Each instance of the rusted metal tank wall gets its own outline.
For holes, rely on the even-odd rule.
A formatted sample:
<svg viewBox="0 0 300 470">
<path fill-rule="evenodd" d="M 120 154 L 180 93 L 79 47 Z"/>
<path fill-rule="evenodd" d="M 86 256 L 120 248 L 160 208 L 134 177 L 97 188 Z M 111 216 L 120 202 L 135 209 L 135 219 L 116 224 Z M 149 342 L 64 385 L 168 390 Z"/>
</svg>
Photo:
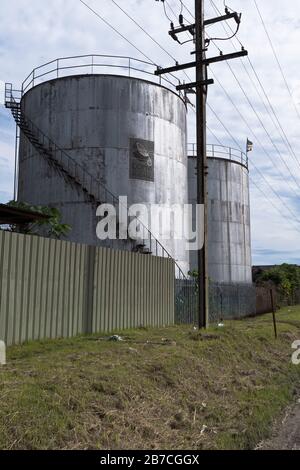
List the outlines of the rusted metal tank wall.
<svg viewBox="0 0 300 470">
<path fill-rule="evenodd" d="M 112 75 L 82 75 L 60 78 L 45 82 L 32 88 L 22 97 L 22 109 L 27 117 L 60 147 L 96 177 L 115 195 L 128 196 L 128 204 L 179 204 L 182 208 L 188 201 L 187 182 L 186 127 L 186 107 L 182 99 L 173 92 L 160 85 L 139 79 Z M 61 210 L 64 221 L 73 227 L 68 239 L 71 241 L 96 245 L 101 244 L 96 236 L 96 207 L 87 199 L 82 191 L 71 186 L 40 156 L 27 139 L 22 137 L 20 147 L 19 182 L 19 199 L 34 204 L 53 205 Z M 162 244 L 185 272 L 189 270 L 189 254 L 185 249 L 184 244 L 175 240 L 160 240 Z M 150 156 L 144 165 L 138 163 L 136 157 L 135 148 L 143 148 Z M 128 248 L 125 243 L 120 241 L 112 247 L 119 249 Z"/>
<path fill-rule="evenodd" d="M 252 283 L 251 237 L 250 230 L 250 210 L 248 170 L 239 163 L 222 158 L 208 158 L 208 264 L 209 276 L 212 282 L 223 283 Z M 189 200 L 191 204 L 196 204 L 196 157 L 189 157 Z M 197 253 L 191 251 L 191 269 L 197 269 Z"/>
</svg>

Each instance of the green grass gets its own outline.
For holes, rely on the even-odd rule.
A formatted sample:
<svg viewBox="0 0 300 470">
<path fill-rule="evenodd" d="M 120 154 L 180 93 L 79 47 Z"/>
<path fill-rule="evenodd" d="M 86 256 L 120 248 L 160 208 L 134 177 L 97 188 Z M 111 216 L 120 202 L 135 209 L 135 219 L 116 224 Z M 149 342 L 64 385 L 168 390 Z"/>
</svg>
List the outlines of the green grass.
<svg viewBox="0 0 300 470">
<path fill-rule="evenodd" d="M 92 337 L 34 343 L 8 348 L 8 366 L 0 368 L 0 449 L 241 449 L 251 449 L 262 439 L 268 436 L 272 422 L 300 390 L 300 367 L 291 364 L 292 342 L 300 337 L 300 307 L 293 307 L 277 313 L 279 337 L 275 342 L 271 315 L 241 321 L 225 322 L 225 328 L 212 327 L 206 332 L 198 332 L 189 327 L 173 327 L 162 329 L 142 329 L 120 333 L 127 340 L 123 342 L 108 342 L 100 335 Z"/>
</svg>

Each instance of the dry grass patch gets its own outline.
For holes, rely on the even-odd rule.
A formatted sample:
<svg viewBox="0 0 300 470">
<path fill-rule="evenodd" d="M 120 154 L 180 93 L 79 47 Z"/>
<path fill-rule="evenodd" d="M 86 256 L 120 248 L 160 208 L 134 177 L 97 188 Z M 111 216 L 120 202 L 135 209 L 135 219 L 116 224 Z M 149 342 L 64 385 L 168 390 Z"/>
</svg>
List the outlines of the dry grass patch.
<svg viewBox="0 0 300 470">
<path fill-rule="evenodd" d="M 300 384 L 300 368 L 291 364 L 291 343 L 300 337 L 300 308 L 290 308 L 279 313 L 279 339 L 274 341 L 271 316 L 226 323 L 224 328 L 211 328 L 205 332 L 198 332 L 188 327 L 174 327 L 163 329 L 142 329 L 120 333 L 125 338 L 125 342 L 110 342 L 100 335 L 89 337 L 29 344 L 8 349 L 8 367 L 0 369 L 0 448 L 5 449 L 222 449 L 254 448 L 255 444 L 268 435 L 271 422 L 292 399 Z"/>
</svg>

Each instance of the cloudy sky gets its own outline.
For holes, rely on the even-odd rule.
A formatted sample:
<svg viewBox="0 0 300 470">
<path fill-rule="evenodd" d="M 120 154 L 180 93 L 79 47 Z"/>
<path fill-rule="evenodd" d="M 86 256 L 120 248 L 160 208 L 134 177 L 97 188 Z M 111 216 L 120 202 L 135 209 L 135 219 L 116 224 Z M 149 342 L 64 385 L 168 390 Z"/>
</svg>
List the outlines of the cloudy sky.
<svg viewBox="0 0 300 470">
<path fill-rule="evenodd" d="M 267 38 L 253 0 L 227 0 L 228 7 L 243 13 L 238 40 L 210 44 L 208 55 L 215 55 L 219 53 L 216 46 L 226 53 L 240 48 L 241 42 L 249 52 L 249 57 L 255 73 L 247 59 L 230 61 L 231 71 L 225 62 L 211 66 L 210 73 L 219 81 L 209 88 L 208 131 L 208 142 L 226 145 L 244 150 L 247 137 L 254 142 L 254 151 L 250 154 L 253 264 L 268 264 L 286 262 L 300 263 L 299 242 L 300 220 L 300 132 L 300 59 L 299 55 L 300 33 L 300 4 L 294 0 L 286 0 L 283 6 L 279 0 L 256 0 L 272 40 L 291 92 L 290 96 Z M 12 82 L 17 89 L 34 67 L 56 58 L 84 54 L 108 54 L 127 55 L 145 60 L 144 54 L 156 64 L 165 66 L 173 64 L 169 54 L 180 62 L 190 61 L 191 42 L 181 46 L 168 37 L 169 21 L 164 14 L 162 3 L 154 0 L 115 0 L 161 44 L 167 52 L 156 45 L 109 0 L 84 0 L 96 11 L 138 47 L 139 51 L 114 32 L 78 0 L 52 0 L 48 3 L 37 0 L 1 0 L 0 41 L 0 202 L 6 202 L 13 197 L 14 140 L 15 130 L 12 118 L 3 105 L 3 87 L 5 82 Z M 167 16 L 175 22 L 175 15 L 180 13 L 180 0 L 169 0 L 166 6 Z M 190 106 L 189 116 L 189 142 L 195 142 L 195 114 Z M 213 26 L 206 29 L 210 37 L 224 37 L 225 33 L 221 26 Z M 183 10 L 186 21 L 192 21 L 193 0 L 183 0 L 187 8 Z M 205 0 L 206 17 L 216 16 L 211 0 Z M 214 0 L 215 7 L 224 12 L 223 0 Z M 258 84 L 257 76 L 263 86 L 269 102 Z M 181 72 L 177 77 L 188 80 Z M 270 103 L 275 113 L 276 118 L 270 110 Z M 235 30 L 233 22 L 229 25 Z"/>
</svg>

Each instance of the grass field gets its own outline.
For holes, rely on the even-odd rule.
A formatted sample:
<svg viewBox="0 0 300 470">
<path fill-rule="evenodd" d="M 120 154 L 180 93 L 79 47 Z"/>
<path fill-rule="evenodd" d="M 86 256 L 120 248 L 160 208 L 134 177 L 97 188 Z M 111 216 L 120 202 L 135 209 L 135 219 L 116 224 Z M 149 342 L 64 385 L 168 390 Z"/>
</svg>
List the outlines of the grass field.
<svg viewBox="0 0 300 470">
<path fill-rule="evenodd" d="M 190 327 L 172 327 L 164 329 L 142 329 L 120 333 L 126 341 L 112 342 L 101 336 L 28 344 L 8 349 L 8 366 L 0 368 L 0 449 L 251 449 L 262 439 L 267 437 L 273 420 L 300 390 L 300 367 L 291 364 L 292 342 L 300 337 L 300 307 L 293 307 L 277 313 L 279 337 L 275 342 L 271 315 L 242 321 L 226 322 L 224 328 L 212 328 L 204 332 L 195 331 Z"/>
</svg>

